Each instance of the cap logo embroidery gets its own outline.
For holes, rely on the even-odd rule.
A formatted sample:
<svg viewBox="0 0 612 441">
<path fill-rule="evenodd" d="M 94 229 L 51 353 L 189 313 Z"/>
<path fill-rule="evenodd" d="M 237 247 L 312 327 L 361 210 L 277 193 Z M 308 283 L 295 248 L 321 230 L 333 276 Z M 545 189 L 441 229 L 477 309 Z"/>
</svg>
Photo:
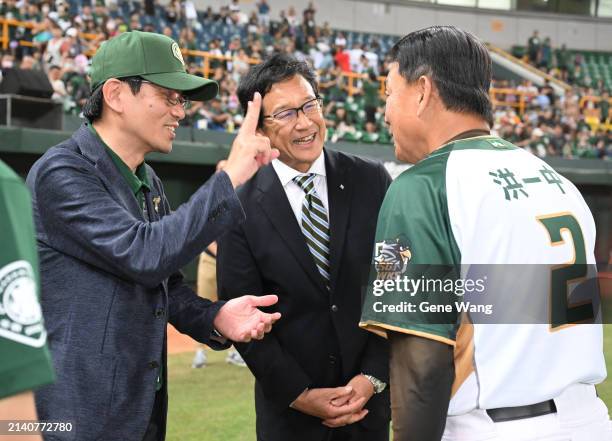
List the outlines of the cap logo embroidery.
<svg viewBox="0 0 612 441">
<path fill-rule="evenodd" d="M 177 43 L 176 42 L 172 44 L 172 52 L 175 58 L 176 58 L 180 61 L 182 65 L 185 65 L 182 54 L 179 47 Z"/>
</svg>

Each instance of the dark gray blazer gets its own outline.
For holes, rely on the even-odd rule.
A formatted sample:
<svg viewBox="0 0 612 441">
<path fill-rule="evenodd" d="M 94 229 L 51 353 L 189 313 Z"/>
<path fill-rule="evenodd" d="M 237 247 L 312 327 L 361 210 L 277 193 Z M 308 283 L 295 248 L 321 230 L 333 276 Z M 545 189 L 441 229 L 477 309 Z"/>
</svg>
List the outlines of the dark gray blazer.
<svg viewBox="0 0 612 441">
<path fill-rule="evenodd" d="M 146 167 L 152 184 L 148 209 L 153 221 L 145 221 L 137 200 L 98 138 L 84 125 L 68 140 L 50 149 L 35 163 L 27 177 L 27 183 L 32 194 L 41 270 L 41 302 L 57 379 L 56 383 L 36 391 L 36 401 L 39 418 L 43 420 L 72 421 L 73 433 L 47 436 L 47 440 L 104 440 L 141 441 L 149 421 L 156 391 L 156 379 L 163 366 L 164 391 L 166 397 L 166 325 L 170 321 L 179 331 L 219 349 L 225 346 L 210 340 L 214 318 L 222 304 L 201 299 L 184 283 L 179 270 L 226 230 L 244 220 L 242 208 L 226 173 L 217 173 L 189 199 L 172 214 L 161 183 L 151 167 Z M 160 423 L 165 428 L 165 404 Z M 156 211 L 153 202 L 156 198 L 161 198 Z"/>
</svg>

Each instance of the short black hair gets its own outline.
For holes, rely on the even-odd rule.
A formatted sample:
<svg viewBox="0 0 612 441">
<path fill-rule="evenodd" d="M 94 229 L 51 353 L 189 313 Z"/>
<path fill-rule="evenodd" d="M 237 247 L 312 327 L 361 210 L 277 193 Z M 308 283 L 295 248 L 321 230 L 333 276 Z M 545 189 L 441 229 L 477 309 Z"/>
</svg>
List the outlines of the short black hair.
<svg viewBox="0 0 612 441">
<path fill-rule="evenodd" d="M 413 83 L 421 76 L 426 75 L 432 79 L 446 108 L 455 112 L 476 114 L 487 121 L 489 125 L 493 126 L 493 113 L 489 93 L 492 71 L 492 62 L 486 46 L 476 37 L 470 33 L 452 26 L 434 26 L 410 33 L 397 42 L 389 52 L 391 60 L 399 64 L 399 72 L 409 84 Z"/>
<path fill-rule="evenodd" d="M 301 75 L 312 87 L 316 97 L 319 97 L 318 86 L 314 70 L 304 61 L 300 61 L 291 55 L 283 53 L 275 53 L 261 63 L 252 67 L 241 80 L 237 92 L 242 109 L 245 114 L 248 106 L 248 101 L 252 100 L 255 92 L 259 92 L 263 98 L 270 90 L 274 84 L 290 79 L 296 75 Z M 260 118 L 257 126 L 261 126 L 263 119 L 263 113 L 260 113 Z"/>
<path fill-rule="evenodd" d="M 83 116 L 91 123 L 101 118 L 102 114 L 103 104 L 104 101 L 102 89 L 103 83 L 92 91 L 83 108 Z M 137 76 L 132 76 L 130 77 L 119 78 L 120 81 L 127 82 L 133 94 L 135 95 L 139 93 L 143 79 Z"/>
</svg>

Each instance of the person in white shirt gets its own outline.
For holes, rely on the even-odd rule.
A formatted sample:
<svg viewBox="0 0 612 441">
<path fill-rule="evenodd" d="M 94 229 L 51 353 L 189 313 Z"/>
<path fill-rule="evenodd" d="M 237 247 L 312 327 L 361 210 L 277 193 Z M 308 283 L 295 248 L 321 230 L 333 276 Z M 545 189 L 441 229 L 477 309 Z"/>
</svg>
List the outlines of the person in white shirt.
<svg viewBox="0 0 612 441">
<path fill-rule="evenodd" d="M 239 197 L 249 222 L 246 227 L 237 226 L 218 242 L 217 279 L 220 298 L 233 298 L 246 290 L 252 293 L 273 291 L 280 297 L 279 309 L 286 319 L 280 330 L 259 344 L 235 345 L 256 378 L 255 391 L 258 441 L 387 441 L 389 436 L 389 404 L 386 384 L 388 366 L 385 341 L 358 328 L 361 307 L 360 274 L 371 257 L 375 215 L 391 180 L 383 165 L 324 148 L 326 129 L 315 74 L 308 65 L 287 54 L 277 54 L 263 63 L 253 67 L 240 83 L 238 93 L 243 109 L 247 107 L 247 95 L 262 94 L 262 115 L 258 127 L 258 134 L 269 139 L 271 144 L 281 152 L 280 157 L 239 190 Z"/>
</svg>

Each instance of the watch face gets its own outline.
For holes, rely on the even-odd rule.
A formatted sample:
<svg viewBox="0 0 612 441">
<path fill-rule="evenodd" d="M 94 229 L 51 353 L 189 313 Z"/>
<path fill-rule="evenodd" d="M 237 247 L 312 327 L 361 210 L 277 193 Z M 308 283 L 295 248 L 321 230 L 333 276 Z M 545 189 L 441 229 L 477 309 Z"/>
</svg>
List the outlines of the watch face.
<svg viewBox="0 0 612 441">
<path fill-rule="evenodd" d="M 385 383 L 371 375 L 365 375 L 366 378 L 372 383 L 374 391 L 376 394 L 381 392 L 385 389 L 386 385 L 386 383 Z"/>
<path fill-rule="evenodd" d="M 377 380 L 374 388 L 376 393 L 379 393 L 383 391 L 386 385 L 382 382 L 378 380 Z"/>
</svg>

